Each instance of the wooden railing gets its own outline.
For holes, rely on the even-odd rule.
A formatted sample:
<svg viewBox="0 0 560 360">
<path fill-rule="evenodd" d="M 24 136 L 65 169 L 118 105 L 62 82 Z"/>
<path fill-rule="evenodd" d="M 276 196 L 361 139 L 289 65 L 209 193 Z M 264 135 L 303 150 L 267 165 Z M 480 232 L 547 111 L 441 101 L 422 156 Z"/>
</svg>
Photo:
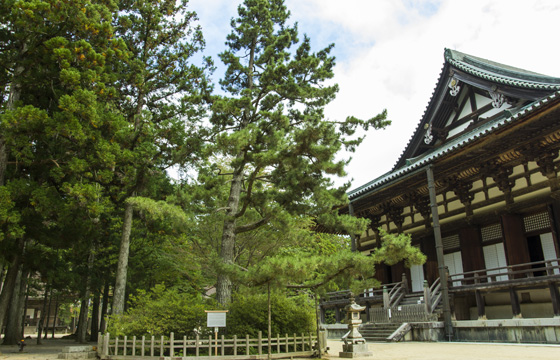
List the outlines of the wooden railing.
<svg viewBox="0 0 560 360">
<path fill-rule="evenodd" d="M 449 275 L 449 280 L 450 288 L 465 288 L 504 284 L 505 285 L 526 282 L 535 282 L 540 280 L 544 281 L 552 279 L 560 279 L 560 259 L 549 260 L 527 263 L 487 269 L 478 270 Z"/>
<path fill-rule="evenodd" d="M 425 279 L 424 284 L 424 301 L 427 314 L 432 314 L 439 304 L 442 298 L 441 285 L 440 278 L 438 278 L 430 287 Z"/>
<path fill-rule="evenodd" d="M 244 338 L 239 339 L 235 336 L 227 340 L 222 334 L 221 339 L 214 339 L 211 335 L 207 338 L 200 338 L 188 339 L 186 336 L 176 340 L 172 332 L 169 337 L 145 337 L 139 338 L 115 337 L 111 338 L 109 333 L 99 336 L 97 353 L 101 359 L 159 358 L 168 357 L 185 357 L 202 358 L 219 356 L 224 358 L 247 359 L 255 359 L 266 358 L 268 353 L 268 339 L 263 337 L 260 331 L 257 338 L 250 339 L 248 335 Z M 306 357 L 314 355 L 317 337 L 311 334 L 298 336 L 295 334 L 290 337 L 286 334 L 283 338 L 278 335 L 271 339 L 271 348 L 272 358 L 299 357 Z"/>
</svg>

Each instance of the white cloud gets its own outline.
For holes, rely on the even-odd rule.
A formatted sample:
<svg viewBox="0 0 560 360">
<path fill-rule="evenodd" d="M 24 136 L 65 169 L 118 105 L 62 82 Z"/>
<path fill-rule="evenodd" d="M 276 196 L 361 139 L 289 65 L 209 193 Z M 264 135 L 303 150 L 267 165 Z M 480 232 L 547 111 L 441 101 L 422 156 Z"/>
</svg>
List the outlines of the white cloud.
<svg viewBox="0 0 560 360">
<path fill-rule="evenodd" d="M 347 172 L 354 178 L 353 187 L 359 186 L 390 170 L 404 149 L 424 112 L 442 68 L 444 48 L 449 48 L 516 67 L 560 77 L 560 53 L 555 38 L 560 17 L 560 3 L 556 0 L 472 0 L 466 1 L 444 0 L 440 1 L 418 0 L 286 0 L 286 5 L 292 13 L 292 20 L 299 22 L 300 32 L 309 34 L 314 49 L 318 50 L 333 42 L 337 43 L 333 54 L 338 58 L 334 81 L 340 85 L 340 91 L 336 100 L 328 106 L 326 116 L 332 119 L 340 119 L 352 115 L 364 118 L 373 116 L 386 107 L 393 124 L 386 131 L 371 132 L 355 154 Z M 213 56 L 222 50 L 226 35 L 230 32 L 229 19 L 236 15 L 236 7 L 242 1 L 208 0 L 191 0 L 191 8 L 199 13 L 204 32 Z"/>
</svg>

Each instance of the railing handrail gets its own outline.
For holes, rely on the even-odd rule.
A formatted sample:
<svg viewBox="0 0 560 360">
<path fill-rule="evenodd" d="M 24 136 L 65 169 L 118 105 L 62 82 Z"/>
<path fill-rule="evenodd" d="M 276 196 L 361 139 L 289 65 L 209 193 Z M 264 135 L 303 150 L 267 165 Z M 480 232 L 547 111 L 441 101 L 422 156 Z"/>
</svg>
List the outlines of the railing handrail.
<svg viewBox="0 0 560 360">
<path fill-rule="evenodd" d="M 551 259 L 547 260 L 544 260 L 526 263 L 510 265 L 505 266 L 471 271 L 449 275 L 449 281 L 452 285 L 455 282 L 460 282 L 463 286 L 463 282 L 475 280 L 477 282 L 484 281 L 488 282 L 489 279 L 495 279 L 492 281 L 497 281 L 496 278 L 502 276 L 507 276 L 508 278 L 516 275 L 525 274 L 529 277 L 533 277 L 535 272 L 546 271 L 549 276 L 554 275 L 554 270 L 560 270 L 560 259 Z"/>
</svg>

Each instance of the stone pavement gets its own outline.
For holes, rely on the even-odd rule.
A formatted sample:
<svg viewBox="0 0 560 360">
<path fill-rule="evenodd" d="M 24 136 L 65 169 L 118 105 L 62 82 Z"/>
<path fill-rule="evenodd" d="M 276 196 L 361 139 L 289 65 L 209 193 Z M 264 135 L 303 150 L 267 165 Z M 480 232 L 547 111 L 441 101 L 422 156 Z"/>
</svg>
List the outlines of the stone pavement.
<svg viewBox="0 0 560 360">
<path fill-rule="evenodd" d="M 560 345 L 541 345 L 519 344 L 489 343 L 473 343 L 413 342 L 400 342 L 398 343 L 368 343 L 369 350 L 374 355 L 370 357 L 356 358 L 360 360 L 454 360 L 476 360 L 480 359 L 503 360 L 526 360 L 530 359 L 549 360 L 560 360 Z M 333 360 L 344 359 L 339 357 L 339 352 L 342 351 L 342 341 L 328 340 L 329 352 L 322 357 Z"/>
</svg>

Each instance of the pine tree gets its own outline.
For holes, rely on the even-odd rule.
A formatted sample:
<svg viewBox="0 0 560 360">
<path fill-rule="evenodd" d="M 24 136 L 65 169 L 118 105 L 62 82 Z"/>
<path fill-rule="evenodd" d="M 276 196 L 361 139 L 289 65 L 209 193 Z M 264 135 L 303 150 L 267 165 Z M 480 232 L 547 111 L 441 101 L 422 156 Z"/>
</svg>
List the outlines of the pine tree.
<svg viewBox="0 0 560 360">
<path fill-rule="evenodd" d="M 362 138 L 351 138 L 357 128 L 382 128 L 388 124 L 385 112 L 365 121 L 350 117 L 342 121 L 330 121 L 324 118 L 324 107 L 335 98 L 338 86 L 326 84 L 333 76 L 334 59 L 330 54 L 333 44 L 315 53 L 311 51 L 311 40 L 306 36 L 299 42 L 297 25 L 287 25 L 289 14 L 283 0 L 246 0 L 238 8 L 239 17 L 231 21 L 232 31 L 225 41 L 228 49 L 219 55 L 227 69 L 220 83 L 223 91 L 229 95 L 214 98 L 211 121 L 217 134 L 212 152 L 229 160 L 229 192 L 225 207 L 226 214 L 223 226 L 220 257 L 225 264 L 233 264 L 235 239 L 238 234 L 251 231 L 285 213 L 315 216 L 318 220 L 341 224 L 352 231 L 364 226 L 363 222 L 337 216 L 333 209 L 345 203 L 345 187 L 334 189 L 328 175 L 339 176 L 344 174 L 345 161 L 335 161 L 335 155 L 344 147 L 352 151 Z M 232 283 L 228 275 L 224 273 L 217 278 L 217 301 L 226 305 L 231 299 Z M 259 217 L 249 222 L 243 218 L 250 208 Z"/>
<path fill-rule="evenodd" d="M 205 46 L 200 28 L 195 23 L 197 14 L 187 10 L 187 0 L 142 1 L 120 0 L 120 14 L 115 25 L 118 36 L 123 39 L 131 54 L 130 59 L 119 68 L 121 101 L 119 111 L 124 114 L 131 128 L 126 134 L 122 149 L 125 160 L 118 166 L 124 176 L 114 189 L 115 195 L 124 208 L 122 231 L 112 310 L 114 314 L 123 313 L 131 233 L 134 209 L 132 201 L 125 201 L 136 196 L 146 195 L 151 179 L 159 176 L 171 167 L 179 165 L 184 168 L 196 161 L 196 152 L 202 141 L 197 137 L 199 122 L 204 112 L 204 99 L 209 89 L 205 71 L 212 66 L 208 61 L 196 67 L 191 58 Z"/>
</svg>

